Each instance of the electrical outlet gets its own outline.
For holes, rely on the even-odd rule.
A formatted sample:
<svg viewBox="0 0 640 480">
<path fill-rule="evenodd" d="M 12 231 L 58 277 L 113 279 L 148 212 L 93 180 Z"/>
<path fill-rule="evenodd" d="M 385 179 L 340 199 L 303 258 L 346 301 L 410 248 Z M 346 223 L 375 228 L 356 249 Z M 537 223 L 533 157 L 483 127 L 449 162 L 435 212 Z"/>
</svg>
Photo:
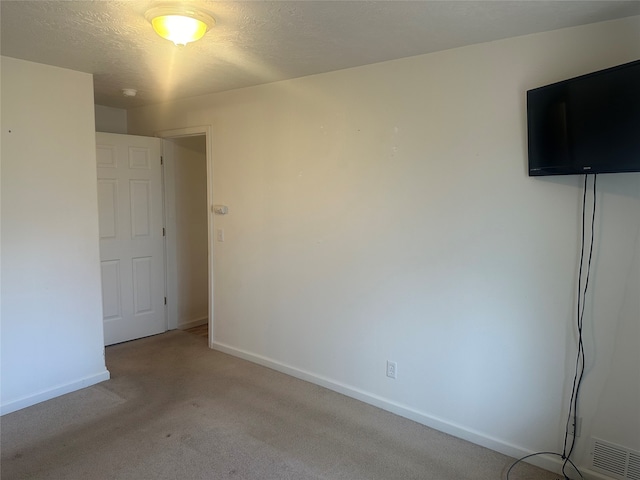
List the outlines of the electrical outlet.
<svg viewBox="0 0 640 480">
<path fill-rule="evenodd" d="M 392 379 L 396 379 L 397 375 L 397 362 L 387 361 L 386 375 Z"/>
<path fill-rule="evenodd" d="M 571 423 L 569 427 L 569 434 L 575 437 L 579 437 L 581 433 L 582 419 L 582 417 L 576 417 L 574 416 Z"/>
</svg>

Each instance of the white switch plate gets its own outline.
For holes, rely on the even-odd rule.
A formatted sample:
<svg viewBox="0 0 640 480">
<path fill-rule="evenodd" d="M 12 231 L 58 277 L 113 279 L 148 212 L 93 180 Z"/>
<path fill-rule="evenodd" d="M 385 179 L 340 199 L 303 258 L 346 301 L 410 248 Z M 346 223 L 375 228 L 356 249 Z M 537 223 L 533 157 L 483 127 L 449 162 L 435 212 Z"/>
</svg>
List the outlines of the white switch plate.
<svg viewBox="0 0 640 480">
<path fill-rule="evenodd" d="M 216 237 L 218 242 L 224 242 L 224 230 L 222 229 L 217 229 L 216 233 Z"/>
<path fill-rule="evenodd" d="M 214 213 L 220 215 L 224 215 L 228 213 L 228 207 L 225 205 L 213 205 L 212 209 Z"/>
</svg>

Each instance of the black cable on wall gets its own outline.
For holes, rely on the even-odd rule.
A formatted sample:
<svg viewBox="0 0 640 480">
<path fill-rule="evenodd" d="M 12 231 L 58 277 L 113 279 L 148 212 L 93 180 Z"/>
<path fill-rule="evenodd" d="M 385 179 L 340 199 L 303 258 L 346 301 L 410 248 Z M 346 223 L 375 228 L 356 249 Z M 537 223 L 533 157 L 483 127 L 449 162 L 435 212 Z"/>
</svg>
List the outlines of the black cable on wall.
<svg viewBox="0 0 640 480">
<path fill-rule="evenodd" d="M 576 316 L 576 325 L 578 337 L 578 348 L 575 365 L 575 370 L 564 435 L 563 450 L 561 454 L 554 452 L 539 452 L 524 456 L 512 463 L 506 474 L 506 480 L 509 480 L 510 471 L 519 463 L 528 458 L 539 455 L 553 455 L 561 457 L 563 461 L 562 468 L 562 474 L 565 480 L 571 480 L 567 472 L 568 463 L 579 474 L 580 478 L 584 479 L 582 474 L 571 459 L 575 447 L 576 439 L 575 431 L 578 414 L 579 395 L 585 368 L 585 355 L 583 337 L 583 327 L 585 308 L 585 302 L 589 281 L 593 251 L 595 233 L 596 195 L 597 174 L 594 174 L 592 198 L 593 197 L 590 231 L 590 238 L 588 255 L 585 267 L 586 212 L 588 175 L 584 175 L 584 183 L 582 205 L 582 220 L 580 256 L 578 278 Z M 584 285 L 582 279 L 584 275 Z"/>
</svg>

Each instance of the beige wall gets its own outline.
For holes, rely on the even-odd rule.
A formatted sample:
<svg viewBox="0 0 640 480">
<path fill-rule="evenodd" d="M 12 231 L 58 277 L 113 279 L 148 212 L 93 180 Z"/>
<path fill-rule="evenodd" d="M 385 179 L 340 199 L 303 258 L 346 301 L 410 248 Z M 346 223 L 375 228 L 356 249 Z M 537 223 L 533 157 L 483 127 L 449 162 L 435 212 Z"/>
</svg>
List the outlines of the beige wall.
<svg viewBox="0 0 640 480">
<path fill-rule="evenodd" d="M 117 108 L 108 107 L 100 105 L 95 105 L 95 127 L 97 132 L 116 133 L 123 134 L 127 134 L 127 114 L 126 110 Z"/>
<path fill-rule="evenodd" d="M 215 245 L 215 347 L 335 389 L 448 432 L 515 456 L 539 450 L 560 450 L 576 349 L 574 322 L 582 179 L 577 177 L 531 178 L 526 175 L 526 89 L 640 58 L 640 17 L 532 35 L 128 111 L 129 133 L 142 134 L 197 125 L 212 125 L 214 203 L 228 204 L 232 214 L 213 221 L 225 228 L 225 243 Z M 587 369 L 580 406 L 583 423 L 575 458 L 583 467 L 589 465 L 588 442 L 593 435 L 640 451 L 640 391 L 638 338 L 640 257 L 640 173 L 602 175 L 598 182 L 598 235 L 585 322 Z M 398 363 L 398 379 L 384 376 L 387 359 Z"/>
<path fill-rule="evenodd" d="M 98 233 L 93 90 L 91 75 L 14 59 L 2 56 L 2 134 L 2 213 L 1 254 L 2 258 L 1 393 L 2 414 L 108 379 L 103 351 L 102 308 Z"/>
</svg>

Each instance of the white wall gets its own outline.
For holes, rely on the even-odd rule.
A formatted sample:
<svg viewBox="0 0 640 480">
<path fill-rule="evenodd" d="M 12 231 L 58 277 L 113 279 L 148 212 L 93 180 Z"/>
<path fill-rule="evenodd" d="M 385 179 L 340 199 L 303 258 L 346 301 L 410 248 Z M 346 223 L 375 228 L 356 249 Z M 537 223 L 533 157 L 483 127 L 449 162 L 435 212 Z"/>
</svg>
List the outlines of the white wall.
<svg viewBox="0 0 640 480">
<path fill-rule="evenodd" d="M 187 328 L 208 322 L 208 256 L 206 159 L 206 139 L 203 135 L 170 140 L 174 145 L 173 151 L 174 159 L 174 180 L 176 227 L 176 247 L 178 328 Z"/>
<path fill-rule="evenodd" d="M 581 181 L 580 177 L 534 178 L 527 177 L 525 93 L 527 89 L 640 58 L 640 17 L 636 17 L 511 39 L 128 111 L 129 133 L 149 135 L 157 131 L 209 124 L 213 126 L 214 202 L 229 205 L 231 214 L 214 222 L 225 229 L 226 243 L 215 243 L 215 347 L 319 383 L 508 454 L 519 455 L 538 450 L 560 450 L 575 355 L 574 308 L 579 236 Z M 598 231 L 590 297 L 585 322 L 588 367 L 582 395 L 583 430 L 575 459 L 584 467 L 589 463 L 586 446 L 591 435 L 640 450 L 640 415 L 638 361 L 640 210 L 640 174 L 603 174 L 599 180 Z M 386 359 L 398 362 L 398 379 L 384 376 Z"/>
<path fill-rule="evenodd" d="M 2 251 L 1 400 L 2 414 L 109 378 L 104 359 L 98 237 L 93 90 L 91 75 L 14 59 L 2 56 L 1 152 L 2 156 Z"/>
<path fill-rule="evenodd" d="M 126 110 L 122 109 L 104 106 L 95 104 L 95 128 L 97 132 L 116 133 L 123 134 L 127 134 L 127 114 Z"/>
</svg>

